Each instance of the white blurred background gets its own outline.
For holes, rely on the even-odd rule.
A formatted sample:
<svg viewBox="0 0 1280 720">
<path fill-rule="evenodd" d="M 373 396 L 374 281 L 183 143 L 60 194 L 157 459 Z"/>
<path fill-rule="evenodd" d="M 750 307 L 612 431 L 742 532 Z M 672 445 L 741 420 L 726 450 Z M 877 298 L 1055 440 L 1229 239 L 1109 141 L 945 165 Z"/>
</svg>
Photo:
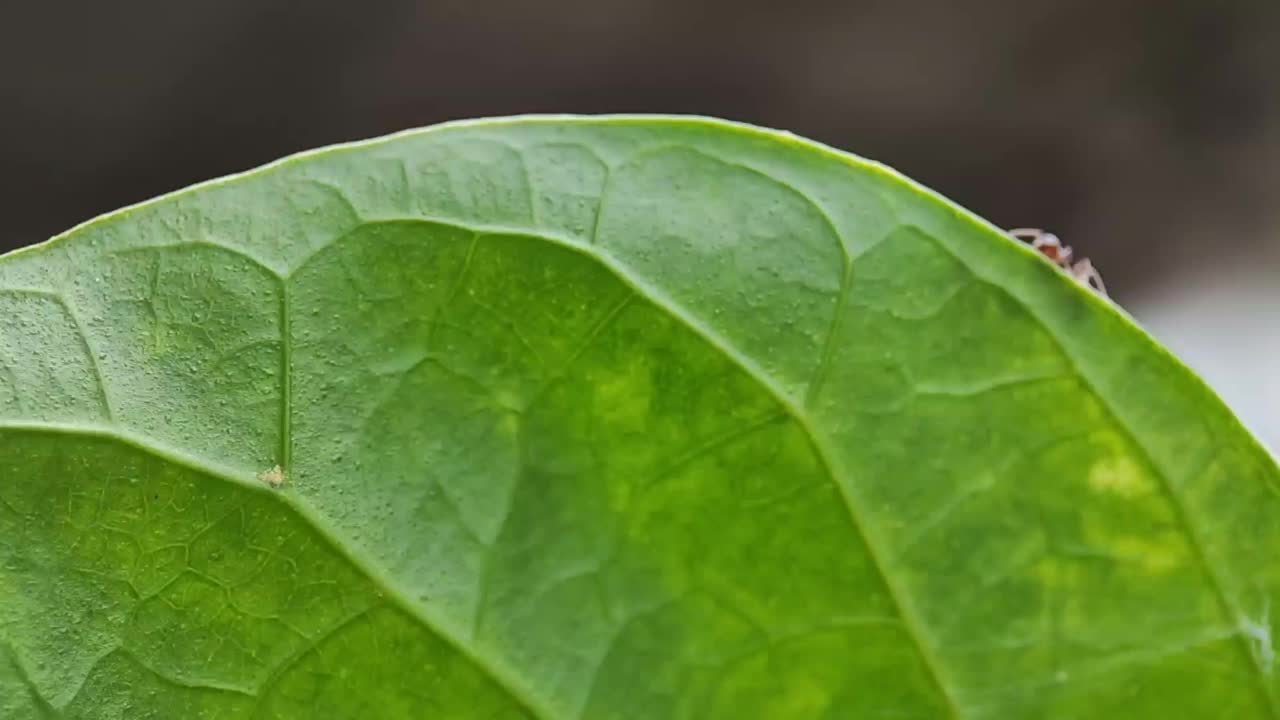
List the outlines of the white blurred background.
<svg viewBox="0 0 1280 720">
<path fill-rule="evenodd" d="M 1201 267 L 1181 273 L 1138 294 L 1129 308 L 1139 321 L 1210 383 L 1273 453 L 1280 454 L 1280 252 L 1247 256 L 1207 257 Z"/>
</svg>

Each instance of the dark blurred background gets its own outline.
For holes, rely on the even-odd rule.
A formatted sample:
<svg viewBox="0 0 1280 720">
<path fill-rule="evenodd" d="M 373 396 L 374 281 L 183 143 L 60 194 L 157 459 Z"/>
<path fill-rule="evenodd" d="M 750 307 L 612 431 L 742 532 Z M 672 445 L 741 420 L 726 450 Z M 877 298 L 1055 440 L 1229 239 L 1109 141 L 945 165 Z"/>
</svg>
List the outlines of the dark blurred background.
<svg viewBox="0 0 1280 720">
<path fill-rule="evenodd" d="M 33 243 L 96 214 L 207 178 L 248 168 L 298 150 L 456 118 L 532 112 L 650 112 L 707 114 L 782 128 L 888 163 L 1001 225 L 1048 227 L 1095 260 L 1120 303 L 1208 377 L 1273 447 L 1280 447 L 1280 7 L 1278 0 L 992 0 L 970 2 L 689 0 L 387 1 L 373 3 L 271 0 L 64 2 L 0 5 L 0 251 Z"/>
</svg>

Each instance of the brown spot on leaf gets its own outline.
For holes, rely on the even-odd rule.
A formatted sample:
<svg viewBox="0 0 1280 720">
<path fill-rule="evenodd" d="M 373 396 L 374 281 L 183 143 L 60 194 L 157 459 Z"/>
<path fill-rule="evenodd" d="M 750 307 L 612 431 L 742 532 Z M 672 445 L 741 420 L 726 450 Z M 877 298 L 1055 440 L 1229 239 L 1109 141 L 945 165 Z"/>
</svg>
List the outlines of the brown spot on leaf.
<svg viewBox="0 0 1280 720">
<path fill-rule="evenodd" d="M 279 488 L 286 482 L 286 476 L 281 466 L 277 465 L 258 474 L 258 480 L 273 488 Z"/>
</svg>

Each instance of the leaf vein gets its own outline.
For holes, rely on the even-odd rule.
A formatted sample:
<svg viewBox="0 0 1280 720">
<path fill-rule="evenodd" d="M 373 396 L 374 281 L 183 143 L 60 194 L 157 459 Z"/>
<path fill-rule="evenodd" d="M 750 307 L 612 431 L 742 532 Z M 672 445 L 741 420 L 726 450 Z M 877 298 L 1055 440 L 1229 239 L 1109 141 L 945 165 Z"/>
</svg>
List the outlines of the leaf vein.
<svg viewBox="0 0 1280 720">
<path fill-rule="evenodd" d="M 1185 499 L 1175 488 L 1170 473 L 1157 462 L 1153 454 L 1139 439 L 1135 431 L 1099 390 L 1097 385 L 1080 363 L 1031 304 L 983 274 L 958 253 L 942 242 L 938 244 L 982 282 L 1013 301 L 1046 330 L 1046 334 L 1061 354 L 1071 365 L 1084 388 L 1095 400 L 1126 440 L 1140 456 L 1141 462 L 1147 466 L 1159 480 L 1162 488 L 1172 503 L 1176 520 L 1193 551 L 1197 563 L 1203 570 L 1223 614 L 1238 630 L 1233 634 L 1241 650 L 1256 672 L 1252 674 L 1273 718 L 1280 719 L 1280 703 L 1266 681 L 1266 673 L 1259 659 L 1249 645 L 1245 634 L 1239 629 L 1244 615 L 1227 591 L 1223 580 L 1208 558 L 1204 540 L 1191 517 Z"/>
<path fill-rule="evenodd" d="M 428 608 L 404 595 L 377 564 L 347 546 L 322 518 L 299 497 L 270 489 L 243 470 L 229 467 L 166 445 L 157 440 L 129 431 L 103 425 L 45 422 L 16 422 L 0 420 L 0 432 L 6 431 L 74 435 L 116 442 L 170 463 L 243 488 L 249 491 L 275 498 L 315 531 L 336 553 L 382 590 L 393 603 L 482 671 L 534 720 L 550 720 L 558 715 L 533 700 L 533 696 L 521 683 L 515 673 L 480 655 L 444 622 L 432 614 Z"/>
</svg>

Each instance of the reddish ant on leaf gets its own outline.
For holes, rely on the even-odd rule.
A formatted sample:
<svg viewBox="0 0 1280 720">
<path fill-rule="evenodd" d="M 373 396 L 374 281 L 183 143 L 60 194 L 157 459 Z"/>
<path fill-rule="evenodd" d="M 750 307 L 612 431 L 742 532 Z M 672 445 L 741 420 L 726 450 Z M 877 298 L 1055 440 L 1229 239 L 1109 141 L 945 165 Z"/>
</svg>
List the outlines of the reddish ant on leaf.
<svg viewBox="0 0 1280 720">
<path fill-rule="evenodd" d="M 1078 281 L 1105 296 L 1109 295 L 1100 274 L 1087 257 L 1076 261 L 1071 247 L 1063 244 L 1057 236 L 1039 229 L 1029 228 L 1018 228 L 1007 231 L 1010 236 L 1028 243 L 1055 264 L 1066 271 Z"/>
</svg>

